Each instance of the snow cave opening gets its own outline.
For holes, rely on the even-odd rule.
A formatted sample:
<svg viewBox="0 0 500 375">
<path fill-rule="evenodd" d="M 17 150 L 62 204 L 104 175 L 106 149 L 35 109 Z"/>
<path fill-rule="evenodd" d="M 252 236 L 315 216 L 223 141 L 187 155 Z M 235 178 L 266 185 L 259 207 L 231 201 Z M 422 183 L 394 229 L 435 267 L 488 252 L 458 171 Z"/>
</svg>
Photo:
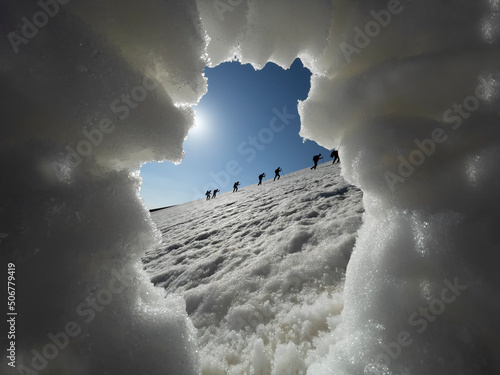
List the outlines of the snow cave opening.
<svg viewBox="0 0 500 375">
<path fill-rule="evenodd" d="M 301 126 L 297 106 L 299 102 L 306 100 L 310 89 L 311 73 L 298 58 L 285 69 L 271 62 L 256 69 L 249 64 L 242 64 L 238 60 L 204 68 L 207 81 L 207 91 L 193 107 L 194 113 L 193 125 L 183 143 L 184 156 L 181 162 L 150 162 L 141 166 L 141 196 L 150 210 L 205 198 L 205 191 L 218 189 L 219 194 L 231 189 L 234 182 L 238 180 L 242 186 L 254 184 L 257 176 L 265 170 L 269 176 L 278 164 L 286 171 L 290 172 L 305 168 L 310 162 L 311 156 L 322 152 L 326 160 L 331 152 L 313 141 L 303 139 L 299 134 Z"/>
<path fill-rule="evenodd" d="M 2 84 L 2 172 L 6 179 L 2 186 L 2 261 L 16 265 L 17 308 L 23 315 L 15 336 L 19 371 L 80 374 L 170 373 L 259 373 L 358 374 L 423 373 L 456 374 L 499 373 L 499 306 L 498 247 L 499 199 L 499 34 L 498 1 L 274 1 L 158 1 L 154 0 L 62 1 L 6 0 L 2 5 L 2 28 L 8 33 L 28 33 L 29 37 L 0 39 L 0 72 Z M 203 298 L 216 310 L 230 300 L 215 283 L 202 285 L 201 296 L 193 292 L 187 300 L 154 287 L 142 267 L 141 258 L 158 244 L 159 234 L 138 193 L 141 181 L 137 172 L 143 162 L 154 160 L 181 161 L 183 154 L 182 144 L 194 119 L 190 107 L 206 93 L 203 67 L 234 59 L 262 68 L 269 60 L 288 67 L 297 56 L 312 73 L 310 92 L 298 109 L 302 127 L 299 134 L 330 149 L 341 144 L 342 172 L 349 183 L 362 189 L 366 215 L 347 268 L 342 296 L 323 290 L 312 301 L 307 293 L 292 302 L 279 285 L 304 285 L 304 276 L 321 273 L 323 264 L 342 262 L 343 257 L 314 258 L 301 269 L 284 262 L 285 273 L 275 273 L 270 261 L 246 269 L 257 278 L 271 273 L 270 293 L 232 310 L 218 332 L 210 314 L 202 315 L 210 325 L 200 336 L 186 310 L 197 312 Z M 255 338 L 241 356 L 241 317 L 253 328 L 256 301 L 264 318 L 275 315 L 291 335 L 275 337 L 283 341 L 268 350 L 266 336 Z M 328 236 L 305 228 L 292 234 L 284 221 L 272 242 L 292 260 L 308 250 L 311 238 L 333 252 Z M 208 361 L 201 360 L 198 342 L 214 332 L 232 349 L 203 346 Z M 146 91 L 149 97 L 132 111 L 122 107 L 131 94 L 141 99 Z M 222 262 L 217 255 L 199 267 L 207 276 Z M 304 218 L 281 207 L 290 217 L 311 222 L 321 215 L 320 209 Z M 335 244 L 342 250 L 353 246 L 352 234 Z M 325 231 L 357 228 L 353 219 Z M 308 340 L 326 327 L 336 333 Z M 197 241 L 211 240 L 217 234 L 207 231 Z M 237 298 L 259 288 L 250 283 Z M 235 280 L 226 291 L 235 291 L 243 280 Z M 367 26 L 377 38 L 362 38 Z M 289 308 L 273 310 L 272 299 Z M 436 312 L 427 320 L 419 308 Z M 3 356 L 2 367 L 10 370 Z"/>
</svg>

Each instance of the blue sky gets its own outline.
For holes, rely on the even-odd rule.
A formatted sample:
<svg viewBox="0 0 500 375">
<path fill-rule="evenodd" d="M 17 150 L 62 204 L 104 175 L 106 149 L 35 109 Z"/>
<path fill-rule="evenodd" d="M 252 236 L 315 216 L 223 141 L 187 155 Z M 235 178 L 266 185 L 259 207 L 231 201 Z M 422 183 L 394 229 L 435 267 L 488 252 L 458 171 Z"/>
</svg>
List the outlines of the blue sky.
<svg viewBox="0 0 500 375">
<path fill-rule="evenodd" d="M 222 192 L 232 191 L 234 181 L 241 181 L 240 189 L 258 182 L 258 174 L 265 172 L 268 179 L 274 177 L 274 171 L 279 165 L 285 174 L 311 166 L 313 155 L 320 153 L 326 158 L 320 162 L 329 161 L 329 151 L 309 140 L 304 143 L 299 135 L 300 121 L 297 110 L 297 101 L 306 99 L 310 88 L 310 71 L 297 59 L 287 71 L 269 62 L 261 71 L 256 71 L 249 65 L 242 65 L 236 62 L 225 63 L 213 68 L 205 68 L 205 75 L 208 79 L 208 91 L 195 108 L 197 116 L 197 127 L 189 133 L 189 138 L 184 142 L 185 158 L 179 166 L 169 162 L 145 164 L 140 170 L 143 181 L 141 195 L 149 209 L 173 205 L 204 198 L 205 191 L 217 188 Z"/>
</svg>

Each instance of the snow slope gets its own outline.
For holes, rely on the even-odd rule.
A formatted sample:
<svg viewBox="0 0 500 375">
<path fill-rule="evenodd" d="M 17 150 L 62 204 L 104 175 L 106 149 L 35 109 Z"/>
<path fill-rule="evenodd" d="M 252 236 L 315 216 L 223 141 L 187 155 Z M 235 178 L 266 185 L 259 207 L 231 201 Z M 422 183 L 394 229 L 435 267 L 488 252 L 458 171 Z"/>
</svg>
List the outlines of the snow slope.
<svg viewBox="0 0 500 375">
<path fill-rule="evenodd" d="M 280 369 L 301 361 L 306 365 L 322 350 L 326 354 L 308 367 L 308 375 L 409 374 L 417 375 L 500 374 L 500 305 L 499 292 L 500 154 L 500 2 L 492 0 L 450 1 L 250 0 L 246 1 L 166 0 L 50 1 L 2 0 L 0 10 L 0 64 L 2 136 L 0 140 L 0 169 L 5 182 L 0 185 L 0 264 L 16 267 L 16 308 L 20 313 L 16 334 L 16 368 L 7 365 L 7 357 L 0 358 L 1 373 L 94 375 L 151 374 L 199 374 L 199 355 L 205 368 L 224 368 L 217 353 L 228 347 L 241 354 L 238 341 L 247 330 L 224 331 L 224 317 L 245 315 L 220 296 L 237 287 L 245 302 L 253 301 L 242 280 L 250 271 L 240 264 L 238 277 L 213 275 L 200 280 L 197 288 L 176 291 L 187 296 L 191 319 L 187 315 L 183 298 L 154 287 L 143 270 L 141 258 L 154 247 L 155 226 L 138 193 L 142 179 L 135 171 L 148 160 L 179 162 L 183 156 L 182 143 L 195 120 L 190 105 L 195 105 L 207 90 L 203 68 L 235 59 L 259 68 L 271 61 L 287 69 L 298 56 L 312 74 L 309 97 L 298 105 L 302 136 L 328 148 L 339 146 L 344 178 L 363 191 L 364 220 L 346 272 L 341 323 L 332 334 L 328 354 L 318 339 L 318 349 L 293 354 L 297 341 L 271 350 L 280 337 L 268 332 L 251 349 L 252 362 L 265 369 L 267 356 Z M 273 274 L 278 285 L 297 268 L 285 263 L 295 259 L 306 275 L 320 273 L 308 246 L 301 252 L 287 254 L 287 230 L 303 228 L 304 232 L 316 230 L 294 223 L 268 239 L 283 255 L 281 280 L 275 263 L 269 263 L 269 275 L 254 287 L 272 287 Z M 51 334 L 63 333 L 68 323 L 77 323 L 79 332 L 57 356 Z M 334 255 L 334 231 L 324 240 L 317 229 L 305 244 L 315 241 Z M 269 303 L 290 333 L 296 320 L 286 321 L 287 303 Z M 361 38 L 360 31 L 373 34 L 375 18 L 386 24 L 374 38 Z M 252 255 L 262 237 L 245 253 L 236 247 L 228 254 Z M 201 312 L 209 298 L 218 299 L 212 313 Z M 208 202 L 212 210 L 234 195 Z M 241 190 L 239 204 L 249 204 L 250 198 Z M 205 321 L 214 340 L 208 340 L 202 328 Z M 242 355 L 227 358 L 234 369 Z M 195 232 L 200 236 L 211 223 L 206 223 Z M 270 299 L 287 299 L 279 290 Z M 209 243 L 222 234 L 215 233 L 203 242 Z M 234 314 L 216 315 L 218 307 Z M 316 297 L 315 289 L 299 296 Z M 125 287 L 117 288 L 117 274 Z M 312 258 L 300 262 L 307 251 Z M 44 29 L 27 26 L 33 21 Z M 299 204 L 301 193 L 290 204 Z M 0 296 L 6 302 L 7 287 Z"/>
<path fill-rule="evenodd" d="M 152 213 L 152 217 L 163 237 L 162 245 L 148 252 L 143 261 L 155 284 L 170 293 L 180 294 L 185 300 L 187 312 L 198 332 L 198 342 L 203 374 L 258 374 L 305 373 L 308 365 L 326 351 L 329 338 L 324 334 L 334 330 L 339 321 L 343 305 L 342 293 L 345 270 L 350 257 L 363 216 L 362 194 L 360 190 L 344 181 L 340 174 L 340 165 L 326 162 L 313 171 L 308 168 L 282 177 L 274 182 L 271 177 L 260 186 L 254 185 L 241 188 L 237 193 L 227 192 L 210 201 L 199 200 Z"/>
</svg>

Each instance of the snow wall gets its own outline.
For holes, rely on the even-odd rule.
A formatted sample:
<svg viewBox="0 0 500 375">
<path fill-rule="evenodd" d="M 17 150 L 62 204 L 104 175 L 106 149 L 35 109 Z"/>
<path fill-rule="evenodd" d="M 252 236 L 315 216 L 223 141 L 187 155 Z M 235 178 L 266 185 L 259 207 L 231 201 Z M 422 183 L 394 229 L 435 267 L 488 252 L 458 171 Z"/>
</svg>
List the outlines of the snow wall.
<svg viewBox="0 0 500 375">
<path fill-rule="evenodd" d="M 307 369 L 310 374 L 486 374 L 499 373 L 498 236 L 500 179 L 497 173 L 500 156 L 499 140 L 500 36 L 500 3 L 494 0 L 412 1 L 276 1 L 210 0 L 189 1 L 131 0 L 109 1 L 57 0 L 25 1 L 5 0 L 0 6 L 0 62 L 2 134 L 0 146 L 2 175 L 0 255 L 5 276 L 10 265 L 16 280 L 15 369 L 8 367 L 9 358 L 1 357 L 2 373 L 23 374 L 193 374 L 200 373 L 195 330 L 187 316 L 184 301 L 153 288 L 141 269 L 140 257 L 160 239 L 138 194 L 141 179 L 135 172 L 142 163 L 153 160 L 181 161 L 182 143 L 193 121 L 192 106 L 207 90 L 202 68 L 234 59 L 262 68 L 269 60 L 287 68 L 297 56 L 313 74 L 308 100 L 299 104 L 302 124 L 301 135 L 329 148 L 340 146 L 343 175 L 364 190 L 365 221 L 347 271 L 341 326 L 335 332 L 329 352 Z M 13 324 L 3 322 L 3 333 Z"/>
</svg>

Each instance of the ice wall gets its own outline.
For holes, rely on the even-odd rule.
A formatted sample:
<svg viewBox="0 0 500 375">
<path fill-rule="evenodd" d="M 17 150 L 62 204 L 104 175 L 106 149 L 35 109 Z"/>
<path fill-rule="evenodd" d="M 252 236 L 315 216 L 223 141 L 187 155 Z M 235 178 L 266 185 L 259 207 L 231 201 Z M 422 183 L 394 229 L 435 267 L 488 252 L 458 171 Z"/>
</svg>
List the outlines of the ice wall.
<svg viewBox="0 0 500 375">
<path fill-rule="evenodd" d="M 15 264 L 17 323 L 15 327 L 16 368 L 9 368 L 4 354 L 1 359 L 1 374 L 122 374 L 135 373 L 166 374 L 194 374 L 199 372 L 194 328 L 187 317 L 184 300 L 168 297 L 153 288 L 140 267 L 140 256 L 158 240 L 149 216 L 138 195 L 141 178 L 134 172 L 146 160 L 180 161 L 183 157 L 182 144 L 193 121 L 193 112 L 187 105 L 195 103 L 206 92 L 206 83 L 202 73 L 204 66 L 205 35 L 199 24 L 196 6 L 193 2 L 125 1 L 43 1 L 37 3 L 30 1 L 4 1 L 1 5 L 0 67 L 2 132 L 1 143 L 1 232 L 9 236 L 0 243 L 3 274 L 6 278 L 8 262 Z"/>
<path fill-rule="evenodd" d="M 303 135 L 327 147 L 339 146 L 345 178 L 364 189 L 367 217 L 346 275 L 344 318 L 328 354 L 309 369 L 310 374 L 397 374 L 482 374 L 499 372 L 497 277 L 498 174 L 499 44 L 499 2 L 494 0 L 412 1 L 245 1 L 241 0 L 193 1 L 96 1 L 68 0 L 32 2 L 8 0 L 1 3 L 0 65 L 2 130 L 1 263 L 15 262 L 19 315 L 17 347 L 18 363 L 49 373 L 198 373 L 195 335 L 180 299 L 160 299 L 137 268 L 137 259 L 154 244 L 154 231 L 147 213 L 136 193 L 141 181 L 132 173 L 145 160 L 181 160 L 182 142 L 193 119 L 188 104 L 196 102 L 206 90 L 202 67 L 235 58 L 261 67 L 269 60 L 286 67 L 298 56 L 313 73 L 310 97 L 299 105 Z M 48 336 L 59 337 L 59 350 Z M 46 348 L 46 360 L 37 357 Z"/>
<path fill-rule="evenodd" d="M 498 2 L 401 2 L 387 27 L 365 47 L 353 53 L 342 42 L 352 40 L 353 34 L 348 32 L 339 45 L 331 44 L 328 52 L 336 64 L 329 67 L 329 79 L 317 76 L 308 99 L 301 107 L 302 134 L 328 146 L 340 145 L 344 176 L 364 190 L 367 213 L 359 241 L 350 262 L 346 278 L 344 320 L 340 335 L 344 337 L 331 351 L 327 357 L 309 369 L 310 373 L 421 374 L 464 374 L 495 373 L 499 371 L 497 334 L 500 328 L 496 316 L 500 310 L 499 302 L 494 296 L 500 285 L 493 264 L 498 264 L 498 236 L 493 230 L 499 222 L 497 192 L 500 180 L 494 171 L 500 157 L 498 121 L 500 77 L 498 34 Z M 376 2 L 355 10 L 361 16 L 347 29 L 372 27 L 370 17 L 364 17 L 372 10 L 389 9 L 386 3 Z M 332 130 L 326 130 L 325 123 L 332 123 Z"/>
<path fill-rule="evenodd" d="M 335 1 L 326 3 L 292 2 L 281 7 L 254 2 L 243 3 L 218 17 L 228 25 L 226 30 L 207 12 L 201 15 L 211 40 L 207 50 L 215 61 L 235 55 L 260 67 L 268 59 L 286 67 L 292 56 L 299 56 L 313 73 L 311 90 L 307 100 L 299 104 L 302 126 L 301 135 L 327 147 L 340 147 L 344 177 L 363 189 L 367 211 L 366 222 L 348 268 L 345 289 L 346 302 L 341 328 L 333 333 L 338 341 L 327 356 L 308 369 L 310 374 L 464 374 L 495 373 L 500 370 L 497 339 L 499 303 L 495 297 L 500 281 L 496 275 L 498 237 L 493 230 L 499 222 L 497 193 L 500 181 L 495 169 L 500 155 L 498 122 L 500 77 L 499 66 L 500 4 L 496 1 L 363 1 Z M 273 16 L 272 24 L 258 22 Z"/>
</svg>

